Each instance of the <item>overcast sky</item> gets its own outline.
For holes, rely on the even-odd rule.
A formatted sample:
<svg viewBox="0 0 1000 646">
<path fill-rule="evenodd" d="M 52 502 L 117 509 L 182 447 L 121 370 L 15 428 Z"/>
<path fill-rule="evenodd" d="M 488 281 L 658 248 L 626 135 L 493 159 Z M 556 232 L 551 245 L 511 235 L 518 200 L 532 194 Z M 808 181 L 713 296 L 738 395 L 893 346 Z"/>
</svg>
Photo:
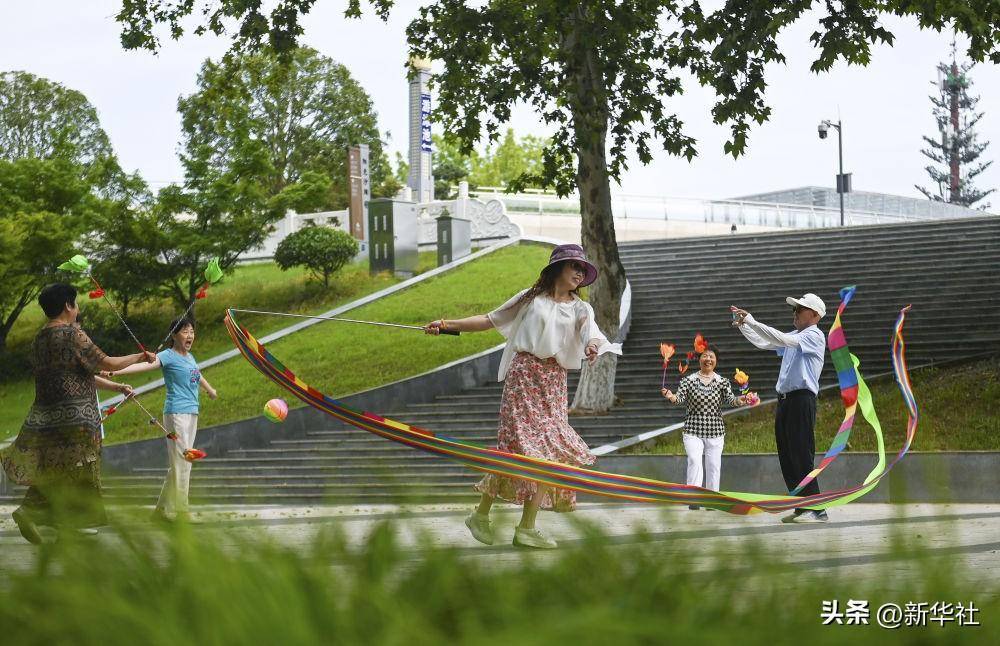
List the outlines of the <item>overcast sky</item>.
<svg viewBox="0 0 1000 646">
<path fill-rule="evenodd" d="M 621 193 L 716 198 L 808 185 L 833 185 L 837 161 L 836 139 L 818 140 L 815 127 L 822 118 L 843 118 L 845 170 L 854 174 L 854 189 L 920 197 L 913 184 L 926 184 L 921 135 L 936 133 L 928 99 L 936 63 L 949 55 L 950 35 L 919 30 L 914 22 L 893 20 L 888 23 L 897 38 L 895 47 L 879 47 L 869 68 L 838 67 L 824 75 L 813 75 L 807 70 L 815 55 L 807 39 L 813 27 L 808 21 L 794 26 L 781 40 L 789 63 L 770 69 L 768 99 L 774 113 L 768 123 L 752 131 L 749 154 L 735 161 L 721 153 L 726 131 L 710 123 L 711 94 L 691 82 L 673 106 L 699 142 L 699 156 L 691 163 L 661 153 L 645 168 L 636 159 L 622 179 Z M 25 70 L 83 92 L 93 103 L 125 167 L 138 170 L 154 187 L 183 177 L 176 155 L 180 129 L 175 100 L 194 91 L 197 71 L 205 57 L 220 57 L 228 43 L 214 38 L 185 37 L 180 43 L 168 42 L 157 55 L 122 51 L 114 18 L 121 0 L 34 0 L 30 2 L 6 1 L 0 29 L 0 70 Z M 346 0 L 319 0 L 306 22 L 305 43 L 347 66 L 373 98 L 382 129 L 391 132 L 390 150 L 406 151 L 407 89 L 402 65 L 407 56 L 404 30 L 421 2 L 401 0 L 387 24 L 370 15 L 357 22 L 342 18 Z M 988 62 L 972 70 L 973 92 L 982 96 L 979 108 L 986 113 L 979 127 L 980 138 L 995 142 L 984 154 L 988 160 L 1000 151 L 1000 95 L 1000 71 Z M 544 134 L 530 110 L 517 111 L 511 124 L 519 134 Z M 979 187 L 1000 186 L 1000 164 L 980 176 Z"/>
</svg>

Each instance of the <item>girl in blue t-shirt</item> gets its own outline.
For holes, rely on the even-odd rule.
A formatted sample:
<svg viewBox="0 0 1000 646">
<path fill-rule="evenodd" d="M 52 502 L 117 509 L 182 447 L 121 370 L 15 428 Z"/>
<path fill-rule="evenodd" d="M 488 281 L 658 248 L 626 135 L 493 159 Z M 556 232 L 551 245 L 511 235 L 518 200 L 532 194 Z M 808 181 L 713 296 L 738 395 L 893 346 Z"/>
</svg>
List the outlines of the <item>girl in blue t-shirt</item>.
<svg viewBox="0 0 1000 646">
<path fill-rule="evenodd" d="M 199 388 L 204 389 L 209 398 L 215 400 L 218 394 L 201 373 L 191 350 L 195 337 L 195 323 L 187 318 L 179 318 L 171 322 L 169 347 L 157 354 L 154 362 L 133 365 L 110 375 L 132 374 L 158 368 L 162 370 L 166 391 L 166 398 L 163 411 L 163 426 L 178 435 L 178 441 L 167 439 L 168 461 L 168 472 L 153 514 L 154 519 L 171 521 L 179 517 L 186 517 L 189 510 L 188 499 L 191 465 L 183 456 L 181 447 L 191 447 L 195 444 L 199 406 Z"/>
</svg>

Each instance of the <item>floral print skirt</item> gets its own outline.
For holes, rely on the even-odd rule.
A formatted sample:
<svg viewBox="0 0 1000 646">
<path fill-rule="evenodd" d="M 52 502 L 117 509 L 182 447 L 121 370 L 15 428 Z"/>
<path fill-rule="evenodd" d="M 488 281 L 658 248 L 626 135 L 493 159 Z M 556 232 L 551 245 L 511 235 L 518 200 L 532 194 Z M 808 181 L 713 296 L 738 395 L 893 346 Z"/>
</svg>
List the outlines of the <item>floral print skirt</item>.
<svg viewBox="0 0 1000 646">
<path fill-rule="evenodd" d="M 527 352 L 520 352 L 515 355 L 506 377 L 501 402 L 497 446 L 498 450 L 578 466 L 592 466 L 597 460 L 584 441 L 570 425 L 568 419 L 567 371 L 553 358 L 541 359 Z M 538 483 L 491 474 L 487 474 L 476 486 L 477 490 L 490 496 L 523 505 L 536 494 Z M 550 488 L 542 500 L 541 508 L 561 512 L 574 510 L 576 503 L 576 493 L 571 490 Z"/>
<path fill-rule="evenodd" d="M 23 428 L 13 443 L 0 452 L 0 463 L 11 482 L 29 486 L 21 507 L 39 524 L 90 527 L 106 524 L 106 516 L 101 497 L 101 444 L 100 431 L 80 426 L 63 426 L 54 428 L 33 429 Z"/>
</svg>

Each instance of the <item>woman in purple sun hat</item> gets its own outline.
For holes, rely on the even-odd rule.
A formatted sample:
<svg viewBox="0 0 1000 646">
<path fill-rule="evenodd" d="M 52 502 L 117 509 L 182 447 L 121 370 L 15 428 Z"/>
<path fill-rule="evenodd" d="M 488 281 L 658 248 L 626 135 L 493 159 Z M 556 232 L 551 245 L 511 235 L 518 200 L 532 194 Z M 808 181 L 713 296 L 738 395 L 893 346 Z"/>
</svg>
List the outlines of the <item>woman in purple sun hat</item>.
<svg viewBox="0 0 1000 646">
<path fill-rule="evenodd" d="M 599 273 L 578 244 L 556 246 L 533 286 L 518 293 L 498 308 L 489 313 L 456 320 L 436 320 L 425 326 L 426 333 L 436 335 L 442 330 L 471 332 L 495 329 L 508 339 L 499 368 L 499 380 L 505 383 L 500 406 L 497 448 L 502 451 L 578 466 L 592 465 L 597 459 L 568 421 L 567 369 L 580 369 L 584 358 L 592 363 L 599 355 L 610 352 L 621 355 L 621 345 L 609 342 L 596 324 L 593 308 L 578 296 L 577 290 L 594 282 Z M 488 474 L 475 486 L 482 495 L 478 508 L 466 518 L 466 523 L 474 538 L 486 544 L 494 544 L 494 531 L 488 514 L 495 498 L 523 505 L 522 517 L 515 529 L 513 544 L 522 547 L 555 548 L 557 543 L 534 526 L 538 508 L 569 512 L 575 508 L 575 492 L 520 479 Z"/>
</svg>

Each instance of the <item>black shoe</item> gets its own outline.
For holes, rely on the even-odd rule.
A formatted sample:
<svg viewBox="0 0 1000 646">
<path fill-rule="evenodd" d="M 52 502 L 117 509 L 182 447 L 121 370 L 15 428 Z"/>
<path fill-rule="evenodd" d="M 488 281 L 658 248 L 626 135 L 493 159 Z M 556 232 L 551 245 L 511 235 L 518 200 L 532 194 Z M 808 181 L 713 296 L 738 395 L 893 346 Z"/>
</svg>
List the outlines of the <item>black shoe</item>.
<svg viewBox="0 0 1000 646">
<path fill-rule="evenodd" d="M 18 508 L 12 513 L 12 517 L 18 528 L 23 538 L 30 543 L 37 545 L 42 543 L 43 539 L 35 524 L 24 510 Z"/>
<path fill-rule="evenodd" d="M 690 510 L 697 510 L 701 509 L 701 507 L 696 505 L 689 505 L 688 508 Z"/>
</svg>

